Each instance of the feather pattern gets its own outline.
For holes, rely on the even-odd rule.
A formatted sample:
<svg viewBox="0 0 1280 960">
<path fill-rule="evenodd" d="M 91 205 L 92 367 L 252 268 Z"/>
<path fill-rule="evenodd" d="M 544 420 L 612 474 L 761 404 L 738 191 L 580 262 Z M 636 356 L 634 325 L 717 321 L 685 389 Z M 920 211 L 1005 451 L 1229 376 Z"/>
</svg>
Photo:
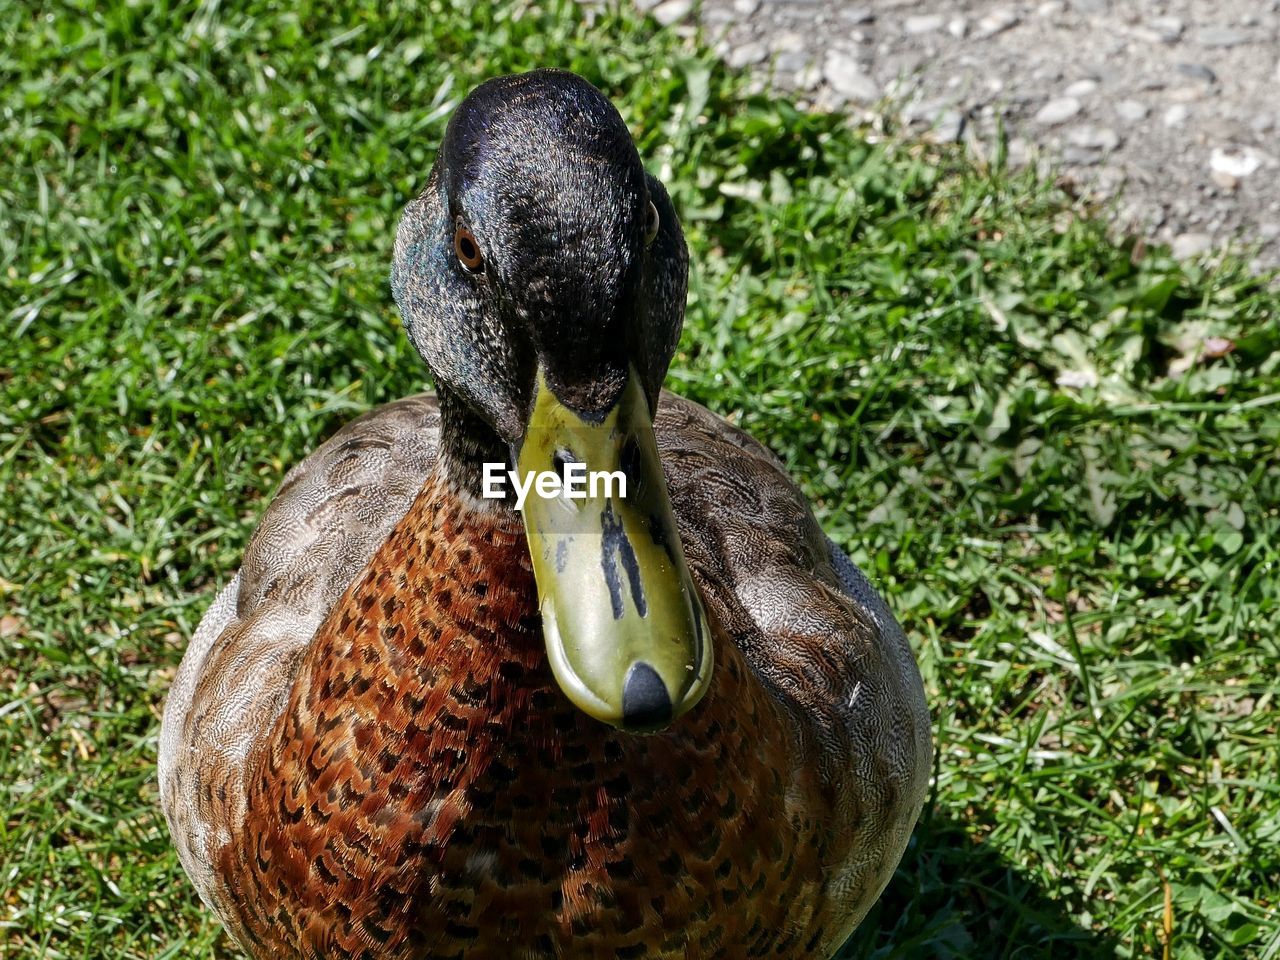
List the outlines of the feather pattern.
<svg viewBox="0 0 1280 960">
<path fill-rule="evenodd" d="M 868 581 L 822 533 L 803 497 L 767 449 L 704 408 L 664 391 L 654 423 L 687 560 L 709 611 L 717 662 L 712 688 L 699 706 L 657 736 L 635 736 L 604 727 L 573 708 L 554 685 L 539 642 L 536 601 L 523 530 L 514 514 L 459 494 L 438 471 L 439 411 L 431 394 L 387 404 L 346 426 L 288 475 L 251 540 L 242 569 L 215 601 L 193 639 L 166 707 L 160 754 L 161 797 L 184 864 L 203 897 L 256 958 L 723 957 L 829 957 L 863 916 L 897 864 L 923 800 L 930 763 L 929 725 L 919 675 L 902 631 Z"/>
</svg>

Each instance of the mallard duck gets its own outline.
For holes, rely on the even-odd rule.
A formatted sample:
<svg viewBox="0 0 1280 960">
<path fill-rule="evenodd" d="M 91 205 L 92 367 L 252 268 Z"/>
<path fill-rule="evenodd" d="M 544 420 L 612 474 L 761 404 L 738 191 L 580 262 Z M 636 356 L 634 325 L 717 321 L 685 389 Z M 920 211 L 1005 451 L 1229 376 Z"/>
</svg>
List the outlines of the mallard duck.
<svg viewBox="0 0 1280 960">
<path fill-rule="evenodd" d="M 703 407 L 660 388 L 683 325 L 688 251 L 665 187 L 645 171 L 626 126 L 606 96 L 572 73 L 542 70 L 484 82 L 457 107 L 423 193 L 408 204 L 397 232 L 391 286 L 410 340 L 432 373 L 437 391 L 391 402 L 351 422 L 288 473 L 250 541 L 241 567 L 200 622 L 170 690 L 160 735 L 159 782 L 163 807 L 185 871 L 246 953 L 263 958 L 830 958 L 871 906 L 899 862 L 925 796 L 932 748 L 921 679 L 902 629 L 865 577 L 821 531 L 804 497 L 767 448 Z M 545 474 L 567 480 L 559 493 L 533 490 L 517 511 L 514 486 Z M 576 463 L 602 484 L 568 483 Z"/>
</svg>

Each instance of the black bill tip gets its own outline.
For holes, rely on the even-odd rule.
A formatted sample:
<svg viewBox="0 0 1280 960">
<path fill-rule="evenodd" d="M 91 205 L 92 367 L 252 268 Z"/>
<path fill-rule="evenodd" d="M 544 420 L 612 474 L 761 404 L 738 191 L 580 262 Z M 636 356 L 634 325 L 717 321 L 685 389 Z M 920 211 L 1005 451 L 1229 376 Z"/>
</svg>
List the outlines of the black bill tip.
<svg viewBox="0 0 1280 960">
<path fill-rule="evenodd" d="M 638 661 L 631 666 L 624 680 L 622 695 L 623 727 L 630 732 L 655 732 L 670 723 L 673 716 L 673 706 L 666 686 L 657 672 L 646 662 Z"/>
</svg>

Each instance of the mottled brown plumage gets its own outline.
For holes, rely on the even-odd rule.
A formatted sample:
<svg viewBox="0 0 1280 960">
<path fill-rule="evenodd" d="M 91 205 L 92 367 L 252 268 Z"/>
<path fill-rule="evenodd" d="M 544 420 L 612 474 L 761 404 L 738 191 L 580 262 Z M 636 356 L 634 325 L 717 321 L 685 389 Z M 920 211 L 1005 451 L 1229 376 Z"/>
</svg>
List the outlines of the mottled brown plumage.
<svg viewBox="0 0 1280 960">
<path fill-rule="evenodd" d="M 866 580 L 822 533 L 798 490 L 763 446 L 698 405 L 663 392 L 653 424 L 685 558 L 707 613 L 716 665 L 702 702 L 652 736 L 629 733 L 591 719 L 568 700 L 549 670 L 526 531 L 508 503 L 476 499 L 462 469 L 494 441 L 465 417 L 443 424 L 435 398 L 425 394 L 381 407 L 344 428 L 288 476 L 250 542 L 243 567 L 202 621 L 170 693 L 161 736 L 161 796 L 183 863 L 203 897 L 253 957 L 425 960 L 507 958 L 823 958 L 831 956 L 873 902 L 895 867 L 921 807 L 931 750 L 919 676 L 902 630 Z"/>
<path fill-rule="evenodd" d="M 747 927 L 760 924 L 758 956 L 787 956 L 787 908 L 771 894 L 785 873 L 795 885 L 819 885 L 822 844 L 811 813 L 799 847 L 781 843 L 775 824 L 788 817 L 782 770 L 789 769 L 789 720 L 758 684 L 744 685 L 745 663 L 728 643 L 709 702 L 675 730 L 648 738 L 608 731 L 563 701 L 544 662 L 529 565 L 521 559 L 524 531 L 510 517 L 467 513 L 436 478 L 430 481 L 359 579 L 337 604 L 303 658 L 290 700 L 248 776 L 248 817 L 239 836 L 223 849 L 220 870 L 235 883 L 239 920 L 250 942 L 289 956 L 300 946 L 321 956 L 509 956 L 515 945 L 536 945 L 549 955 L 659 949 L 671 937 L 696 944 L 695 956 L 712 956 L 721 940 L 740 944 Z"/>
</svg>

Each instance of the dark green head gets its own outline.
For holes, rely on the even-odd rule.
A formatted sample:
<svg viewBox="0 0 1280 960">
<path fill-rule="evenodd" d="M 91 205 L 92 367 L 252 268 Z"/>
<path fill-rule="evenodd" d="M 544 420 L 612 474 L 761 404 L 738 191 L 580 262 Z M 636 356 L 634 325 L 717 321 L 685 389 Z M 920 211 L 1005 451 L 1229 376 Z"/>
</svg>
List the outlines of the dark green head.
<svg viewBox="0 0 1280 960">
<path fill-rule="evenodd" d="M 566 72 L 544 70 L 485 82 L 465 99 L 452 119 L 425 191 L 406 208 L 397 238 L 392 284 L 410 338 L 431 369 L 441 394 L 446 442 L 441 457 L 451 471 L 480 471 L 478 460 L 507 455 L 525 480 L 577 464 L 594 473 L 625 477 L 628 489 L 593 486 L 588 497 L 533 497 L 522 508 L 549 662 L 560 687 L 577 706 L 592 716 L 632 731 L 659 730 L 697 703 L 709 684 L 713 654 L 702 604 L 685 561 L 652 427 L 658 393 L 680 334 L 686 290 L 688 252 L 665 188 L 645 172 L 626 126 L 612 104 L 585 80 Z"/>
<path fill-rule="evenodd" d="M 645 173 L 627 127 L 610 101 L 587 81 L 567 71 L 541 70 L 487 81 L 463 100 L 452 119 L 424 192 L 407 206 L 397 237 L 392 285 L 408 334 L 440 386 L 467 402 L 507 444 L 520 442 L 532 403 L 539 364 L 553 393 L 580 413 L 599 416 L 616 402 L 632 364 L 651 403 L 655 398 L 679 337 L 686 293 L 687 255 L 683 234 L 662 183 Z"/>
</svg>

